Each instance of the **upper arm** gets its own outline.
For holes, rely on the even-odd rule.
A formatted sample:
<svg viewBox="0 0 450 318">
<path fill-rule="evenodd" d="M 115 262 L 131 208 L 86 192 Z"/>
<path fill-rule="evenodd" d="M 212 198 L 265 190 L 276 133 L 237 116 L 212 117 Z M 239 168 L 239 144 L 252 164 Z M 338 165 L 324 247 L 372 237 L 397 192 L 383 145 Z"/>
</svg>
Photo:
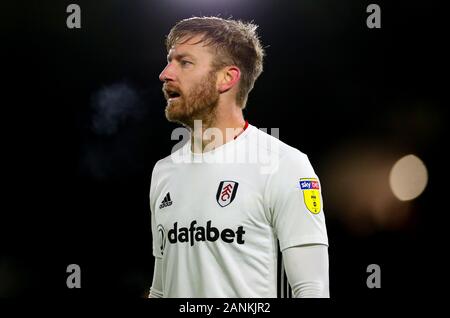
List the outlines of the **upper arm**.
<svg viewBox="0 0 450 318">
<path fill-rule="evenodd" d="M 157 209 L 156 201 L 158 184 L 158 162 L 154 168 L 152 172 L 151 182 L 150 189 L 149 198 L 151 218 L 152 243 L 152 253 L 155 258 L 162 258 L 162 250 L 163 234 L 158 227 L 155 213 Z"/>
<path fill-rule="evenodd" d="M 158 176 L 158 161 L 155 165 L 152 172 L 149 197 L 151 220 L 152 242 L 153 257 L 155 257 L 153 278 L 149 296 L 149 298 L 159 298 L 163 297 L 163 280 L 162 276 L 163 272 L 162 266 L 161 239 L 158 227 L 157 227 L 155 214 L 156 212 L 156 203 Z"/>
<path fill-rule="evenodd" d="M 292 151 L 280 159 L 279 170 L 269 177 L 266 189 L 266 196 L 270 214 L 271 223 L 279 240 L 281 251 L 289 247 L 308 244 L 321 244 L 328 245 L 328 240 L 323 209 L 323 205 L 320 182 L 311 165 L 306 155 L 298 151 L 294 152 Z"/>
</svg>

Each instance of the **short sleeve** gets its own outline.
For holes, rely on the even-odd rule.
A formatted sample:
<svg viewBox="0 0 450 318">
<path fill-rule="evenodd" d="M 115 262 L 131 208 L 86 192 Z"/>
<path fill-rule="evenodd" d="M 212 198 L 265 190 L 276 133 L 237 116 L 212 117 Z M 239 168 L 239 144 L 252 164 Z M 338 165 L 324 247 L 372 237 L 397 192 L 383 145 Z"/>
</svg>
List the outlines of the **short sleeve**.
<svg viewBox="0 0 450 318">
<path fill-rule="evenodd" d="M 278 170 L 271 174 L 267 180 L 266 189 L 266 198 L 270 215 L 271 222 L 280 244 L 281 251 L 290 247 L 308 244 L 323 244 L 328 246 L 328 238 L 326 228 L 321 188 L 320 182 L 307 156 L 297 150 L 289 153 L 280 159 Z"/>
<path fill-rule="evenodd" d="M 152 242 L 152 253 L 154 257 L 158 258 L 162 258 L 162 239 L 163 231 L 158 228 L 156 221 L 155 213 L 157 208 L 155 204 L 157 194 L 158 172 L 157 174 L 158 168 L 157 170 L 158 162 L 154 168 L 152 172 L 149 197 L 150 205 L 151 220 Z"/>
</svg>

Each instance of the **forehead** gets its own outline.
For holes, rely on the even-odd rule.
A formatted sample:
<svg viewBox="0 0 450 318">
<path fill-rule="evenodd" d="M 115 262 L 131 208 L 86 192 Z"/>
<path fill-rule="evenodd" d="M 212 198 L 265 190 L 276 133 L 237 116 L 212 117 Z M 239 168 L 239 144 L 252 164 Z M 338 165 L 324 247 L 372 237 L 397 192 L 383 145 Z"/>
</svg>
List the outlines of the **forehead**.
<svg viewBox="0 0 450 318">
<path fill-rule="evenodd" d="M 186 36 L 179 39 L 169 50 L 168 57 L 171 58 L 177 55 L 190 55 L 194 57 L 201 58 L 211 58 L 213 53 L 210 46 L 206 46 L 204 41 L 200 42 L 203 36 L 200 35 L 193 36 Z"/>
</svg>

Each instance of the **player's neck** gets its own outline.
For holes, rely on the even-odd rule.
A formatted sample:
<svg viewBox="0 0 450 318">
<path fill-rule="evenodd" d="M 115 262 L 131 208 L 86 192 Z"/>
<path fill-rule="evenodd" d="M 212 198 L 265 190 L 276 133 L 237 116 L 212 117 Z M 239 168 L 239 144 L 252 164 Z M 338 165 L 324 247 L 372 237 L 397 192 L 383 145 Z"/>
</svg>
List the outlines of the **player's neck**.
<svg viewBox="0 0 450 318">
<path fill-rule="evenodd" d="M 218 106 L 215 116 L 210 120 L 201 122 L 197 120 L 194 124 L 194 128 L 191 132 L 191 149 L 193 153 L 198 153 L 210 151 L 235 139 L 238 135 L 242 133 L 246 126 L 246 122 L 243 116 L 242 109 L 236 106 L 226 108 Z"/>
</svg>

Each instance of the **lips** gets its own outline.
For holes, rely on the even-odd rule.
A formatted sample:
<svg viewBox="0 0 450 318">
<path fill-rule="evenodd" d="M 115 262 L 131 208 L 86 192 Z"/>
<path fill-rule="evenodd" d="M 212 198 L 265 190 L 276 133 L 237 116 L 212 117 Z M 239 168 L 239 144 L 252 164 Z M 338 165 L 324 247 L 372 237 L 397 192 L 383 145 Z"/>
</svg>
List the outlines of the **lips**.
<svg viewBox="0 0 450 318">
<path fill-rule="evenodd" d="M 163 90 L 165 94 L 167 99 L 172 100 L 177 98 L 181 96 L 181 94 L 179 90 L 175 88 L 169 87 L 164 87 Z"/>
</svg>

